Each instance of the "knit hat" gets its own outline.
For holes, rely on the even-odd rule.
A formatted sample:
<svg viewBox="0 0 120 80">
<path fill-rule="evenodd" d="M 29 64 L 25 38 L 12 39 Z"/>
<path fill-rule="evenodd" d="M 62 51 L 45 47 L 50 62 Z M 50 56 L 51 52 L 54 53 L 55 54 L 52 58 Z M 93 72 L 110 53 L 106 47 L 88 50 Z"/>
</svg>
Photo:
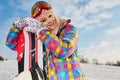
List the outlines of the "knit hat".
<svg viewBox="0 0 120 80">
<path fill-rule="evenodd" d="M 44 1 L 40 1 L 36 2 L 32 7 L 31 12 L 32 17 L 36 17 L 37 16 L 41 13 L 42 9 L 44 9 L 48 10 L 52 8 L 50 4 Z"/>
</svg>

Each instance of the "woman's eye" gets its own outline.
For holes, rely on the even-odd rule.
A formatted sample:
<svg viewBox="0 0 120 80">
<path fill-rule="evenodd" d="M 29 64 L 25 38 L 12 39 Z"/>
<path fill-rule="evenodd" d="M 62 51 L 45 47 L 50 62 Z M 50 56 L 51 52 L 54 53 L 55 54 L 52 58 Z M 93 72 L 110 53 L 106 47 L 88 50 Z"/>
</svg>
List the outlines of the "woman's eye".
<svg viewBox="0 0 120 80">
<path fill-rule="evenodd" d="M 47 20 L 44 19 L 42 20 L 41 21 L 41 22 L 45 22 Z"/>
<path fill-rule="evenodd" d="M 49 15 L 49 18 L 53 16 L 51 15 Z"/>
</svg>

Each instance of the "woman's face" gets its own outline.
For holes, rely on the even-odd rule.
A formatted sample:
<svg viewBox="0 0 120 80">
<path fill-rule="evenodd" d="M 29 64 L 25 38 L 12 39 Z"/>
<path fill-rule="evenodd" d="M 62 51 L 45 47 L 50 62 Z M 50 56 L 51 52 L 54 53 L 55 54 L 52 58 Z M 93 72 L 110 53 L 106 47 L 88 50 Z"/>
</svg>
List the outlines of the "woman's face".
<svg viewBox="0 0 120 80">
<path fill-rule="evenodd" d="M 54 28 L 57 26 L 57 22 L 56 17 L 51 9 L 49 10 L 47 10 L 43 9 L 41 13 L 41 14 L 36 17 L 35 18 L 39 21 L 50 30 L 56 29 Z"/>
</svg>

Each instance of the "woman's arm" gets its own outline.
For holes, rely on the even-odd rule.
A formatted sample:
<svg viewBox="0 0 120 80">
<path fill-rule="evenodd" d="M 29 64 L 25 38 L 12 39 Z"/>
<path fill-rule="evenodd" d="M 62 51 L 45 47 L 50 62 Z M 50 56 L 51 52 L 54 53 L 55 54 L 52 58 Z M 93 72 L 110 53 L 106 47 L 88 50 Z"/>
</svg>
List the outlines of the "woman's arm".
<svg viewBox="0 0 120 80">
<path fill-rule="evenodd" d="M 41 39 L 43 42 L 46 48 L 48 48 L 52 53 L 52 55 L 54 55 L 58 57 L 59 58 L 65 59 L 65 58 L 69 57 L 72 53 L 73 51 L 75 46 L 76 46 L 78 38 L 78 34 L 75 27 L 71 26 L 73 27 L 70 27 L 63 32 L 64 34 L 63 38 L 62 39 L 58 39 L 58 37 L 57 36 L 53 34 L 48 31 L 44 31 L 46 30 L 40 32 Z"/>
<path fill-rule="evenodd" d="M 10 30 L 6 39 L 6 43 L 5 43 L 11 50 L 15 50 L 18 40 L 17 42 L 18 39 L 18 36 L 20 32 L 20 29 L 14 26 L 16 25 L 12 24 L 10 28 Z"/>
</svg>

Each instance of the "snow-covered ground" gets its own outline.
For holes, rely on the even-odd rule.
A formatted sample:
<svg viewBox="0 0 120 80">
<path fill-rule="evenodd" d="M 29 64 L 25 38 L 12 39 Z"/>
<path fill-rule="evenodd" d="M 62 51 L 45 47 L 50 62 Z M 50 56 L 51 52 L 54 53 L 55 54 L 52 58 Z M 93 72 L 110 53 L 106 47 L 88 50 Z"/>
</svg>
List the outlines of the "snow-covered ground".
<svg viewBox="0 0 120 80">
<path fill-rule="evenodd" d="M 87 64 L 81 64 L 81 68 L 82 68 L 86 76 L 87 80 L 120 80 L 120 67 L 110 66 L 97 65 Z M 14 77 L 17 73 L 17 62 L 15 61 L 0 61 L 0 80 L 13 80 Z"/>
<path fill-rule="evenodd" d="M 84 71 L 87 78 L 87 80 L 120 80 L 120 67 L 112 66 L 99 65 L 87 64 L 81 64 L 81 66 L 83 70 Z"/>
<path fill-rule="evenodd" d="M 14 77 L 17 73 L 17 62 L 15 61 L 0 61 L 0 80 L 13 80 Z"/>
</svg>

